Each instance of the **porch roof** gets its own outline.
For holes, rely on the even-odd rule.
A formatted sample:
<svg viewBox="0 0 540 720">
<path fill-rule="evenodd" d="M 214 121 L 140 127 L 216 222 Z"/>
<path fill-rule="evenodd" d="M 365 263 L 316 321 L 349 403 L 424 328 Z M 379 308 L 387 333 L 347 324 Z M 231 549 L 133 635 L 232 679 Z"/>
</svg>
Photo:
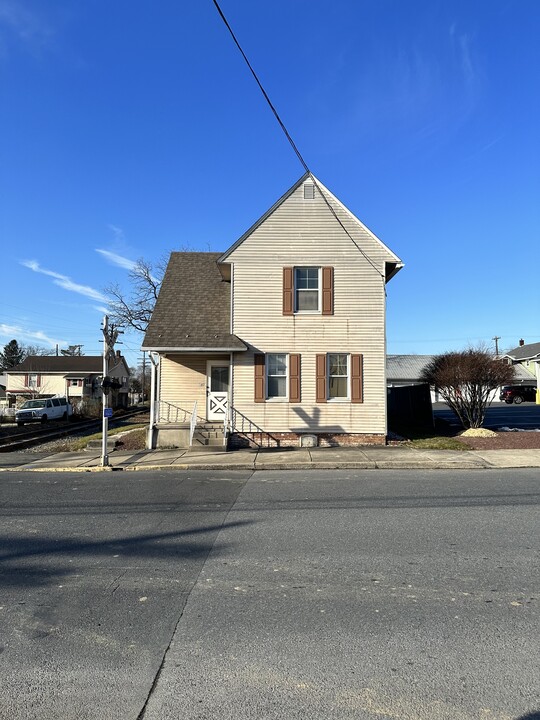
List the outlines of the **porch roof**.
<svg viewBox="0 0 540 720">
<path fill-rule="evenodd" d="M 216 263 L 221 253 L 199 252 L 172 252 L 154 310 L 144 338 L 142 349 L 169 352 L 220 352 L 243 351 L 247 349 L 244 343 L 235 335 L 230 332 L 230 283 L 223 280 Z"/>
</svg>

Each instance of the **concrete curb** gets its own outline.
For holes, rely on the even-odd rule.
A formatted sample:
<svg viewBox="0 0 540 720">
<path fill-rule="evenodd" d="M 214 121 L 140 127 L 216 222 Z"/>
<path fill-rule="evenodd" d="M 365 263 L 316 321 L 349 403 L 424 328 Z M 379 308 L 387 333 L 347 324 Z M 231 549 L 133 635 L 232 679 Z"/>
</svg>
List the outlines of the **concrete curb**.
<svg viewBox="0 0 540 720">
<path fill-rule="evenodd" d="M 538 466 L 508 465 L 494 465 L 487 462 L 480 463 L 438 462 L 434 461 L 428 462 L 420 461 L 411 463 L 380 461 L 376 463 L 354 462 L 324 462 L 264 465 L 238 464 L 225 465 L 221 464 L 190 464 L 142 465 L 107 467 L 22 467 L 0 468 L 0 472 L 67 473 L 131 472 L 144 471 L 186 470 L 257 471 L 293 471 L 345 469 L 352 470 L 466 470 L 529 469 Z"/>
</svg>

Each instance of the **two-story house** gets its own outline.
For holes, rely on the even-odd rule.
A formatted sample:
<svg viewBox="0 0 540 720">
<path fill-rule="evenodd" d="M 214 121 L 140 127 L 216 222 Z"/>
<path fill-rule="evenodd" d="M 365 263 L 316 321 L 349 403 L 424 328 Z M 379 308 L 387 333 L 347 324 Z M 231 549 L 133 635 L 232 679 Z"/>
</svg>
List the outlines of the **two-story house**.
<svg viewBox="0 0 540 720">
<path fill-rule="evenodd" d="M 210 423 L 220 423 L 227 431 L 229 444 L 300 445 L 304 435 L 314 435 L 319 445 L 386 443 L 385 285 L 403 266 L 399 258 L 356 218 L 340 201 L 311 174 L 305 174 L 248 231 L 224 253 L 172 253 L 142 348 L 151 352 L 153 362 L 150 446 L 188 445 L 196 424 L 198 439 Z"/>
<path fill-rule="evenodd" d="M 17 401 L 40 397 L 50 397 L 56 395 L 65 396 L 75 407 L 85 400 L 101 400 L 102 395 L 101 388 L 103 361 L 102 356 L 29 356 L 20 364 L 6 371 L 7 383 L 6 392 L 10 406 L 15 405 Z M 110 406 L 115 408 L 128 406 L 128 383 L 130 371 L 125 359 L 118 351 L 116 355 L 109 363 L 109 375 L 115 382 L 115 387 L 110 397 Z"/>
</svg>

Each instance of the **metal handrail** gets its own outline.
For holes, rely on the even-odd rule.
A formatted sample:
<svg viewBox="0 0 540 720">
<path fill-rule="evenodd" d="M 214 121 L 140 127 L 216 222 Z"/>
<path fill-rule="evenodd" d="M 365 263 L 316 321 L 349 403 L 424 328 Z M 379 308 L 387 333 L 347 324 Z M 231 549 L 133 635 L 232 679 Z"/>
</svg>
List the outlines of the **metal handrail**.
<svg viewBox="0 0 540 720">
<path fill-rule="evenodd" d="M 190 423 L 194 412 L 185 409 L 174 403 L 162 400 L 156 402 L 155 413 L 155 420 L 156 424 L 165 424 Z M 196 416 L 196 410 L 195 415 L 198 421 L 204 423 L 206 419 Z"/>
<path fill-rule="evenodd" d="M 229 417 L 227 424 L 227 433 L 235 432 L 247 436 L 249 432 L 252 436 L 256 434 L 261 436 L 258 444 L 254 437 L 247 438 L 260 447 L 264 447 L 264 442 L 266 439 L 266 447 L 280 446 L 280 440 L 264 430 L 250 419 L 231 405 Z"/>
</svg>

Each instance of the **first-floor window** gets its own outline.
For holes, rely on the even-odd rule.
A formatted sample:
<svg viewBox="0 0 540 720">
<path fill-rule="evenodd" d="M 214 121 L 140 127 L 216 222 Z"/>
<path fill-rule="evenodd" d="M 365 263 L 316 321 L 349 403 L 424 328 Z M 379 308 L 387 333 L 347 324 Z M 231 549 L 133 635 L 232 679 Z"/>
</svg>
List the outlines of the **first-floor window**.
<svg viewBox="0 0 540 720">
<path fill-rule="evenodd" d="M 349 372 L 349 358 L 348 354 L 340 353 L 330 353 L 327 355 L 328 363 L 328 399 L 336 399 L 340 398 L 347 399 L 349 395 L 349 384 L 348 380 Z"/>
<path fill-rule="evenodd" d="M 268 354 L 266 357 L 267 381 L 267 398 L 287 398 L 287 354 Z"/>
</svg>

